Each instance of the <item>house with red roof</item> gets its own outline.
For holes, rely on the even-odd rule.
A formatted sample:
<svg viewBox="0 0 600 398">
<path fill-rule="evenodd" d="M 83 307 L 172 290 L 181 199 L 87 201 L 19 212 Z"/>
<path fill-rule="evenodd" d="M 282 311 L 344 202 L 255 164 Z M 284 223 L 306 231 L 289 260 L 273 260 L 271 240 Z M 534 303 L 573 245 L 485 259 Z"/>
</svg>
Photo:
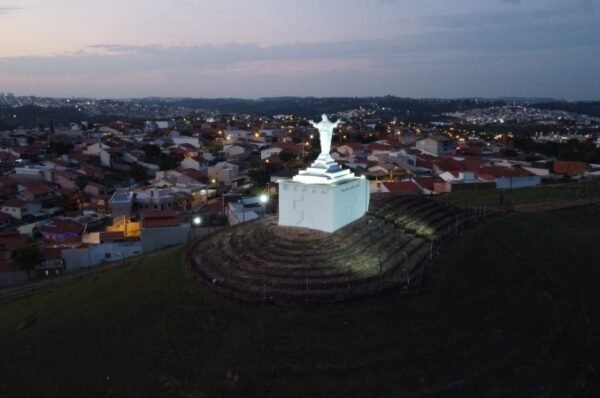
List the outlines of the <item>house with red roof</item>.
<svg viewBox="0 0 600 398">
<path fill-rule="evenodd" d="M 6 189 L 7 191 L 11 191 L 15 193 L 17 193 L 18 189 L 18 181 L 13 178 L 9 176 L 0 175 L 0 188 Z"/>
<path fill-rule="evenodd" d="M 478 175 L 480 180 L 485 181 L 495 181 L 497 189 L 511 189 L 537 186 L 541 184 L 541 176 L 533 174 L 523 168 L 517 167 L 487 166 L 479 169 Z"/>
<path fill-rule="evenodd" d="M 182 244 L 186 242 L 190 235 L 191 227 L 190 222 L 182 222 L 178 217 L 176 212 L 172 210 L 146 210 L 141 213 L 141 222 L 142 226 L 141 231 L 143 253 L 150 252 L 171 246 Z"/>
<path fill-rule="evenodd" d="M 68 218 L 55 217 L 45 224 L 38 228 L 38 231 L 46 241 L 67 244 L 78 244 L 81 242 L 81 238 L 85 230 L 85 225 Z"/>
<path fill-rule="evenodd" d="M 434 169 L 435 174 L 441 174 L 445 172 L 457 173 L 465 169 L 460 162 L 455 159 L 451 157 L 443 157 L 433 163 Z"/>
<path fill-rule="evenodd" d="M 392 146 L 387 144 L 379 143 L 372 143 L 367 146 L 367 150 L 369 154 L 374 155 L 380 154 L 389 153 L 395 150 L 396 149 Z"/>
<path fill-rule="evenodd" d="M 408 194 L 418 194 L 422 193 L 421 188 L 417 184 L 409 180 L 407 181 L 372 182 L 370 185 L 371 189 L 371 193 L 385 193 Z"/>
<path fill-rule="evenodd" d="M 98 158 L 89 154 L 85 154 L 80 152 L 73 152 L 72 154 L 66 155 L 68 160 L 75 163 L 85 165 L 98 162 Z"/>
<path fill-rule="evenodd" d="M 415 177 L 411 179 L 414 183 L 418 185 L 421 190 L 424 194 L 429 195 L 437 193 L 435 186 L 437 184 L 445 184 L 445 181 L 441 178 L 437 176 L 433 176 L 431 177 Z"/>
<path fill-rule="evenodd" d="M 588 164 L 584 162 L 571 161 L 557 160 L 552 161 L 552 172 L 556 174 L 572 176 L 584 174 L 588 168 Z"/>
<path fill-rule="evenodd" d="M 407 145 L 404 144 L 397 139 L 388 139 L 384 141 L 391 146 L 396 150 L 403 149 L 407 149 Z"/>
<path fill-rule="evenodd" d="M 336 151 L 342 155 L 347 158 L 359 155 L 364 155 L 365 153 L 364 145 L 359 143 L 354 142 L 350 142 L 336 147 Z"/>
<path fill-rule="evenodd" d="M 188 157 L 181 161 L 180 166 L 182 168 L 186 168 L 193 169 L 201 171 L 206 171 L 209 164 L 213 159 L 212 155 L 208 152 L 204 152 L 196 156 Z"/>
<path fill-rule="evenodd" d="M 105 195 L 107 195 L 108 191 L 108 187 L 102 184 L 91 181 L 88 181 L 86 186 L 84 188 L 84 192 L 89 195 L 93 197 L 97 197 Z"/>
<path fill-rule="evenodd" d="M 434 189 L 435 193 L 444 193 L 460 191 L 487 190 L 496 188 L 495 181 L 477 180 L 467 182 L 463 181 L 450 181 L 434 182 Z"/>
<path fill-rule="evenodd" d="M 26 216 L 30 214 L 32 209 L 29 202 L 17 199 L 11 199 L 6 201 L 2 204 L 1 211 L 9 215 L 13 218 L 19 220 L 23 220 Z"/>
<path fill-rule="evenodd" d="M 40 202 L 51 198 L 56 196 L 56 190 L 49 187 L 45 184 L 41 182 L 28 182 L 19 184 L 19 191 L 21 196 L 25 201 L 32 202 Z"/>
<path fill-rule="evenodd" d="M 57 184 L 61 187 L 68 190 L 77 190 L 76 179 L 80 174 L 70 171 L 61 171 L 56 169 L 52 169 L 45 172 L 45 177 L 46 181 L 51 182 Z"/>
<path fill-rule="evenodd" d="M 452 155 L 456 153 L 456 148 L 457 144 L 456 141 L 448 137 L 439 135 L 434 135 L 421 139 L 416 142 L 416 148 L 422 151 L 422 152 L 436 156 L 441 156 Z"/>
</svg>

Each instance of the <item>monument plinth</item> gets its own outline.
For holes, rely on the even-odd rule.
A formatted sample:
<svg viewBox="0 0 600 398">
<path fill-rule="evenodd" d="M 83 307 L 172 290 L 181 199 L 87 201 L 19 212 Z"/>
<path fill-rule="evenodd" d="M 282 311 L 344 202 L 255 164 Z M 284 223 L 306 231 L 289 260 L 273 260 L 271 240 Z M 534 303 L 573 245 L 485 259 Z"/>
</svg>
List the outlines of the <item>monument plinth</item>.
<svg viewBox="0 0 600 398">
<path fill-rule="evenodd" d="M 342 121 L 332 123 L 324 113 L 319 124 L 312 121 L 310 123 L 319 130 L 321 148 L 321 152 L 317 159 L 305 170 L 301 170 L 292 180 L 279 182 L 279 226 L 303 227 L 328 232 L 333 232 L 347 224 L 363 216 L 369 208 L 369 186 L 367 180 L 356 176 L 350 170 L 342 168 L 330 155 L 331 141 L 334 128 L 339 125 Z"/>
</svg>

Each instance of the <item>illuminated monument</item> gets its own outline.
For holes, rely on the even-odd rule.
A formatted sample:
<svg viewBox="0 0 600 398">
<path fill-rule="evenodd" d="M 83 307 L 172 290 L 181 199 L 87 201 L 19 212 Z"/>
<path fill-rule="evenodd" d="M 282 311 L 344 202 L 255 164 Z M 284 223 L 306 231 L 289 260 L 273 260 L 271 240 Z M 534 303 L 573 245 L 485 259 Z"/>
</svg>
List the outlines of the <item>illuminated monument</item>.
<svg viewBox="0 0 600 398">
<path fill-rule="evenodd" d="M 319 130 L 321 150 L 320 156 L 306 170 L 302 170 L 291 180 L 279 182 L 279 226 L 302 227 L 327 232 L 333 232 L 364 215 L 369 208 L 369 186 L 367 180 L 356 176 L 350 170 L 342 168 L 330 155 L 331 141 L 334 128 L 339 125 L 342 121 L 332 123 L 324 113 L 320 123 L 310 122 L 313 126 Z"/>
</svg>

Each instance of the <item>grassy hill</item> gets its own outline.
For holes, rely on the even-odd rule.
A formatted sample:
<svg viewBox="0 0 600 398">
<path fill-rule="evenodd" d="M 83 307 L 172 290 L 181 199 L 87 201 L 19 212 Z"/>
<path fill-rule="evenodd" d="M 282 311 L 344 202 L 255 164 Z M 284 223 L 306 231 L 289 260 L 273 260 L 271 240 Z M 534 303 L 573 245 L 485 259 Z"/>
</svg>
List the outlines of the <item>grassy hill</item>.
<svg viewBox="0 0 600 398">
<path fill-rule="evenodd" d="M 264 307 L 242 304 L 219 297 L 184 265 L 182 249 L 172 249 L 115 269 L 103 271 L 70 284 L 40 291 L 26 297 L 0 299 L 0 397 L 164 396 L 187 397 L 238 396 L 242 397 L 384 396 L 598 396 L 600 392 L 600 272 L 598 250 L 600 239 L 600 208 L 596 206 L 551 212 L 519 213 L 491 220 L 456 237 L 437 260 L 425 294 L 409 298 L 393 294 L 352 304 L 311 307 Z"/>
</svg>

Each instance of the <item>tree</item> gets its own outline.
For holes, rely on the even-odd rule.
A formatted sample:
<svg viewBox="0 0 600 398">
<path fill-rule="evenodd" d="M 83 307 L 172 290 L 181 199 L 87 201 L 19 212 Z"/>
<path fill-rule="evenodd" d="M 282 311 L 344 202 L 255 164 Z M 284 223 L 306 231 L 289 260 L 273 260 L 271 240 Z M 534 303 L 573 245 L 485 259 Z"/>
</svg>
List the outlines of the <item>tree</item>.
<svg viewBox="0 0 600 398">
<path fill-rule="evenodd" d="M 48 147 L 49 151 L 57 154 L 58 155 L 68 154 L 74 147 L 72 144 L 59 141 L 51 141 Z"/>
<path fill-rule="evenodd" d="M 296 158 L 296 155 L 290 151 L 284 150 L 279 153 L 279 159 L 283 162 L 288 162 Z"/>
<path fill-rule="evenodd" d="M 80 191 L 83 192 L 85 188 L 88 184 L 88 180 L 87 176 L 81 175 L 79 176 L 77 176 L 75 180 L 75 184 Z"/>
<path fill-rule="evenodd" d="M 142 182 L 147 181 L 148 177 L 148 174 L 146 168 L 137 163 L 135 163 L 131 165 L 129 172 L 129 176 L 135 180 L 137 182 Z"/>
<path fill-rule="evenodd" d="M 506 157 L 513 158 L 518 157 L 518 153 L 516 150 L 512 149 L 506 149 L 503 151 L 503 155 Z"/>
<path fill-rule="evenodd" d="M 174 169 L 178 167 L 181 160 L 180 158 L 172 155 L 162 154 L 160 155 L 158 166 L 159 164 L 160 170 L 170 170 Z"/>
<path fill-rule="evenodd" d="M 32 269 L 33 269 L 44 260 L 44 256 L 40 249 L 36 245 L 30 244 L 15 250 L 12 255 L 19 269 L 27 271 L 28 277 L 30 280 L 30 274 Z"/>
<path fill-rule="evenodd" d="M 151 162 L 155 159 L 158 158 L 161 153 L 161 149 L 158 146 L 150 144 L 146 144 L 140 148 L 144 151 L 146 158 L 146 160 Z"/>
<path fill-rule="evenodd" d="M 263 165 L 259 168 L 253 169 L 248 170 L 247 175 L 258 187 L 264 187 L 270 180 L 272 174 L 282 169 L 282 166 L 273 162 Z"/>
</svg>

